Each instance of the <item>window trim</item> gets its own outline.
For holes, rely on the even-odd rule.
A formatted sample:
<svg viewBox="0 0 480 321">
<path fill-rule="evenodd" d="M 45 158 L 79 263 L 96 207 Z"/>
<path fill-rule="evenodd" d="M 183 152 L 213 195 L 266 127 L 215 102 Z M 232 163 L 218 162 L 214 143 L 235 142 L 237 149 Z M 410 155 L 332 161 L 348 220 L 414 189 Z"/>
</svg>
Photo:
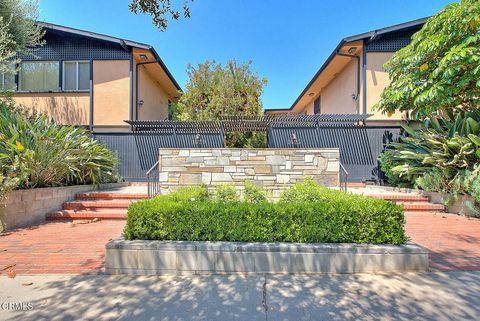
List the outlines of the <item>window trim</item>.
<svg viewBox="0 0 480 321">
<path fill-rule="evenodd" d="M 60 73 L 61 61 L 55 60 L 22 60 L 19 64 L 18 78 L 18 82 L 16 84 L 16 88 L 15 92 L 18 93 L 44 93 L 57 92 L 61 92 L 62 90 L 60 82 L 57 90 L 22 90 L 22 84 L 21 79 L 22 81 L 21 72 L 21 67 L 23 63 L 57 63 L 59 68 Z"/>
<path fill-rule="evenodd" d="M 61 71 L 62 75 L 61 74 L 62 79 L 61 90 L 63 92 L 90 92 L 90 88 L 86 89 L 79 89 L 79 76 L 80 78 L 79 71 L 79 67 L 80 63 L 86 63 L 91 64 L 91 60 L 63 60 L 62 62 L 61 60 L 62 67 Z M 75 63 L 76 76 L 75 79 L 75 89 L 65 89 L 65 72 L 66 68 L 65 67 L 65 63 Z"/>
</svg>

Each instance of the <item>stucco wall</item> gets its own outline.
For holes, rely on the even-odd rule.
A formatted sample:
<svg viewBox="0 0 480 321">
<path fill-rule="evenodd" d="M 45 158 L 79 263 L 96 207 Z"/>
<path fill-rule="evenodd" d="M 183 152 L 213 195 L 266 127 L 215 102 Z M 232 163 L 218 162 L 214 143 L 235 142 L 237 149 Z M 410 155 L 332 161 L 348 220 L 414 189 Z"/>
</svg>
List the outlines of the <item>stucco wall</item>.
<svg viewBox="0 0 480 321">
<path fill-rule="evenodd" d="M 401 113 L 397 112 L 390 117 L 378 111 L 373 110 L 373 107 L 380 99 L 381 94 L 383 90 L 390 82 L 389 77 L 383 66 L 391 57 L 394 54 L 390 52 L 374 52 L 370 53 L 367 53 L 367 57 L 366 62 L 367 62 L 366 75 L 367 93 L 366 98 L 367 104 L 367 113 L 371 113 L 375 115 L 369 118 L 369 120 L 402 120 Z"/>
<path fill-rule="evenodd" d="M 80 93 L 18 93 L 13 98 L 17 103 L 22 105 L 37 112 L 44 113 L 54 118 L 59 124 L 67 124 L 88 125 L 90 117 L 90 95 L 87 91 Z"/>
<path fill-rule="evenodd" d="M 124 120 L 129 119 L 130 111 L 130 62 L 127 60 L 111 60 L 107 61 L 94 61 L 93 66 L 93 84 L 94 90 L 93 94 L 94 98 L 94 116 L 93 114 L 94 125 L 125 125 Z"/>
<path fill-rule="evenodd" d="M 357 59 L 352 59 L 326 86 L 322 88 L 318 94 L 313 97 L 311 101 L 307 104 L 303 110 L 304 113 L 309 114 L 314 114 L 314 102 L 320 95 L 321 99 L 321 114 L 357 114 L 357 101 L 352 98 L 352 94 L 357 94 Z M 361 102 L 361 91 L 359 98 Z M 362 64 L 362 60 L 360 58 L 360 64 Z"/>
<path fill-rule="evenodd" d="M 321 185 L 330 186 L 339 186 L 339 149 L 242 149 L 218 148 L 216 149 L 160 149 L 159 163 L 160 181 L 162 193 L 167 193 L 180 187 L 204 184 L 211 188 L 221 184 L 234 184 L 241 192 L 244 187 L 244 181 L 249 180 L 265 189 L 269 197 L 277 199 L 283 190 L 295 183 L 301 181 L 310 176 Z"/>
<path fill-rule="evenodd" d="M 139 113 L 138 118 L 140 120 L 162 120 L 168 118 L 168 95 L 157 80 L 153 79 L 147 70 L 144 66 L 140 66 L 138 78 L 139 82 L 138 95 L 138 100 L 143 100 L 143 105 L 137 109 Z"/>
<path fill-rule="evenodd" d="M 321 111 L 325 114 L 353 114 L 357 113 L 357 102 L 352 98 L 352 94 L 356 94 L 356 76 L 357 68 L 356 66 L 357 60 L 352 60 L 326 87 L 321 90 Z"/>
</svg>

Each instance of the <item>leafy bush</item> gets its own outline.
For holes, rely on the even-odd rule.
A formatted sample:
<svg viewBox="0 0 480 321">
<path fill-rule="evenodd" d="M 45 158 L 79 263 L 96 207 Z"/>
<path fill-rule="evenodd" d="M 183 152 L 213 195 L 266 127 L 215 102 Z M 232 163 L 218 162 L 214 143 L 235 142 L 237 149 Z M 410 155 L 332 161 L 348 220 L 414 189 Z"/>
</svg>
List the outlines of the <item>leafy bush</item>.
<svg viewBox="0 0 480 321">
<path fill-rule="evenodd" d="M 451 193 L 454 198 L 460 194 L 469 194 L 471 183 L 478 175 L 478 164 L 480 160 L 480 111 L 462 111 L 454 112 L 450 110 L 441 114 L 427 117 L 421 128 L 415 129 L 408 126 L 403 126 L 408 135 L 399 142 L 390 144 L 390 148 L 386 150 L 380 155 L 379 160 L 390 184 L 402 187 L 418 187 L 427 191 Z"/>
<path fill-rule="evenodd" d="M 54 123 L 46 116 L 29 114 L 6 101 L 0 101 L 0 180 L 9 183 L 0 187 L 0 194 L 4 194 L 9 191 L 16 188 L 25 189 L 39 187 L 115 182 L 119 180 L 116 170 L 117 159 L 113 152 L 91 138 L 87 130 L 70 126 L 61 126 Z"/>
<path fill-rule="evenodd" d="M 245 181 L 245 188 L 244 201 L 248 203 L 258 203 L 262 202 L 267 201 L 267 199 L 265 191 L 261 188 L 255 185 L 253 182 L 249 181 Z"/>
<path fill-rule="evenodd" d="M 239 196 L 234 186 L 230 184 L 222 184 L 218 186 L 217 186 L 216 190 L 216 194 L 215 194 L 217 201 L 226 202 L 234 202 L 239 201 Z"/>
<path fill-rule="evenodd" d="M 311 177 L 307 177 L 304 182 L 298 183 L 286 190 L 281 194 L 280 201 L 282 203 L 289 203 L 294 202 L 298 203 L 307 202 L 317 202 L 326 201 L 329 196 L 332 196 L 331 193 L 337 193 L 327 188 L 321 187 L 315 183 Z"/>
<path fill-rule="evenodd" d="M 197 188 L 188 191 L 180 190 L 172 194 L 159 196 L 153 199 L 137 202 L 129 206 L 127 223 L 124 233 L 126 239 L 207 241 L 272 242 L 330 242 L 404 244 L 407 239 L 403 230 L 404 218 L 402 207 L 389 202 L 327 189 L 316 185 L 311 181 L 293 186 L 292 192 L 284 192 L 281 203 L 273 203 L 262 201 L 253 203 L 236 201 L 232 202 L 219 202 L 205 197 L 205 189 Z M 202 197 L 189 197 L 191 193 L 203 195 Z"/>
<path fill-rule="evenodd" d="M 381 153 L 379 157 L 380 168 L 387 178 L 387 180 L 392 186 L 403 187 L 411 187 L 414 185 L 412 181 L 412 177 L 405 175 L 400 176 L 399 173 L 393 170 L 395 167 L 406 162 L 397 156 L 397 150 L 387 149 Z"/>
</svg>

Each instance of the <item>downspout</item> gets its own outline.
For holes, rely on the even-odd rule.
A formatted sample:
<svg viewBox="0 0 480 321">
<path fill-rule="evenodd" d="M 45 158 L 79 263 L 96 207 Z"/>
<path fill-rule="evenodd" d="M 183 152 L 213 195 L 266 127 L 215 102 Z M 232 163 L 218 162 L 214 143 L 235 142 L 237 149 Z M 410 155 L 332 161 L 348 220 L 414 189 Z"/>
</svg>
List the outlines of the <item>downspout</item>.
<svg viewBox="0 0 480 321">
<path fill-rule="evenodd" d="M 133 49 L 131 49 L 130 54 L 129 68 L 130 80 L 129 89 L 130 93 L 129 112 L 129 120 L 133 120 L 133 76 L 134 76 L 133 73 Z M 133 127 L 130 124 L 130 129 L 131 131 Z"/>
<path fill-rule="evenodd" d="M 93 64 L 94 60 L 90 58 L 90 78 L 89 83 L 90 81 L 89 106 L 89 111 L 90 115 L 89 120 L 89 126 L 90 132 L 93 132 L 94 126 L 94 92 L 93 73 L 93 69 L 94 71 Z"/>
<path fill-rule="evenodd" d="M 366 89 L 366 68 L 367 58 L 366 49 L 366 45 L 364 42 L 363 51 L 363 66 L 362 75 L 363 91 L 362 98 L 363 110 L 363 114 L 367 114 L 367 110 Z"/>
<path fill-rule="evenodd" d="M 139 75 L 139 67 L 140 65 L 144 65 L 156 63 L 160 62 L 156 60 L 155 60 L 154 61 L 140 62 L 136 64 L 135 83 L 135 101 L 136 99 L 135 106 L 135 120 L 138 120 L 138 104 L 139 100 L 138 96 L 139 82 L 138 83 Z"/>
<path fill-rule="evenodd" d="M 357 62 L 357 66 L 356 85 L 356 92 L 355 97 L 357 108 L 357 114 L 360 114 L 360 106 L 359 102 L 360 88 L 360 56 L 341 53 L 338 51 L 337 51 L 336 55 L 341 56 L 353 58 L 356 58 Z"/>
</svg>

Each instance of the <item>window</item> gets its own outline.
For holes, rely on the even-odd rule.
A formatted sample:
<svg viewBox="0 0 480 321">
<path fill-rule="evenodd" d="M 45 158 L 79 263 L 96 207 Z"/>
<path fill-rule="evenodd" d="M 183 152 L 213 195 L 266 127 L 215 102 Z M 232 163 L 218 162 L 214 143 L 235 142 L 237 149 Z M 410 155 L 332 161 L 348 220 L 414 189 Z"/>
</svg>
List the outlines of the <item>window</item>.
<svg viewBox="0 0 480 321">
<path fill-rule="evenodd" d="M 59 62 L 23 62 L 20 64 L 19 81 L 19 90 L 24 91 L 58 91 L 60 86 L 59 81 Z"/>
<path fill-rule="evenodd" d="M 88 91 L 90 88 L 90 63 L 87 61 L 70 61 L 64 62 L 63 69 L 63 90 L 68 91 Z"/>
<path fill-rule="evenodd" d="M 16 89 L 15 78 L 14 65 L 9 65 L 7 68 L 12 70 L 11 73 L 6 73 L 0 74 L 0 90 L 14 90 Z"/>
<path fill-rule="evenodd" d="M 321 101 L 319 96 L 314 102 L 314 114 L 320 114 L 321 112 Z"/>
</svg>

